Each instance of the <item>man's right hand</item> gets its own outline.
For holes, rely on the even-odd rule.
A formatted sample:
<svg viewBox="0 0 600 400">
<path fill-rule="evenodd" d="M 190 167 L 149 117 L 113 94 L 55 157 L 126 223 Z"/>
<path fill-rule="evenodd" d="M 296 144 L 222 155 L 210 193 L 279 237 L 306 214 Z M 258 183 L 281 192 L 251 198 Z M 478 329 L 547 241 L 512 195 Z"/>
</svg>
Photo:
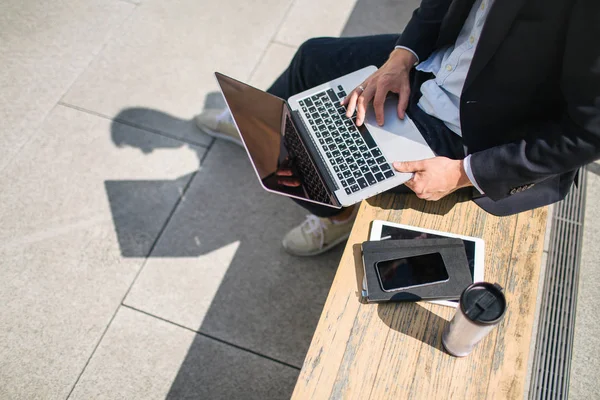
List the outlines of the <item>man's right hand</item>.
<svg viewBox="0 0 600 400">
<path fill-rule="evenodd" d="M 357 126 L 362 125 L 364 121 L 368 104 L 372 100 L 377 122 L 380 126 L 384 124 L 384 105 L 386 97 L 389 92 L 397 93 L 399 97 L 397 110 L 399 119 L 404 119 L 406 109 L 408 104 L 410 92 L 409 75 L 410 71 L 417 60 L 414 54 L 407 50 L 399 48 L 394 50 L 386 63 L 356 88 L 343 100 L 342 105 L 347 107 L 347 116 L 351 117 L 356 109 L 357 114 L 356 121 Z M 365 89 L 363 91 L 360 86 Z"/>
</svg>

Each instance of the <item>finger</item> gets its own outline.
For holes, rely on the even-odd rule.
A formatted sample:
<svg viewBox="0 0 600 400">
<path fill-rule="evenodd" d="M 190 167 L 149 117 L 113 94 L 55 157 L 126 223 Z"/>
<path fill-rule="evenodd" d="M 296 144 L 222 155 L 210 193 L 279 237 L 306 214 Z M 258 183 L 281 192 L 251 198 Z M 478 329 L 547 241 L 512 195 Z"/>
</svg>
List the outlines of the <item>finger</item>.
<svg viewBox="0 0 600 400">
<path fill-rule="evenodd" d="M 352 116 L 356 108 L 356 103 L 359 96 L 362 92 L 359 92 L 361 91 L 356 89 L 351 92 L 351 94 L 344 99 L 344 103 L 342 104 L 346 105 L 347 109 L 346 115 L 349 119 Z"/>
<path fill-rule="evenodd" d="M 424 160 L 420 160 L 416 161 L 397 161 L 393 162 L 393 167 L 399 172 L 416 172 L 424 170 Z"/>
<path fill-rule="evenodd" d="M 405 111 L 408 105 L 410 94 L 410 90 L 407 86 L 403 86 L 399 94 L 398 108 L 397 109 L 398 115 L 400 119 L 404 119 L 405 115 Z"/>
<path fill-rule="evenodd" d="M 357 95 L 357 96 L 361 94 L 363 90 L 363 89 L 360 88 L 361 85 L 358 86 L 360 87 L 357 87 L 351 91 L 349 95 L 346 95 L 340 102 L 341 105 L 346 105 L 351 97 L 352 94 L 356 93 Z"/>
<path fill-rule="evenodd" d="M 375 94 L 376 89 L 373 85 L 365 88 L 365 90 L 362 94 L 358 99 L 357 103 L 356 118 L 356 125 L 360 127 L 363 123 L 365 118 L 367 107 L 369 103 L 373 98 Z"/>
<path fill-rule="evenodd" d="M 277 180 L 278 184 L 289 187 L 299 187 L 301 184 L 302 183 L 298 180 L 293 178 L 280 178 Z"/>
<path fill-rule="evenodd" d="M 377 90 L 374 97 L 373 104 L 374 109 L 378 125 L 382 126 L 384 123 L 384 107 L 385 101 L 388 91 L 388 90 L 380 86 Z"/>
<path fill-rule="evenodd" d="M 428 194 L 423 194 L 423 197 L 420 198 L 427 201 L 436 201 L 440 200 L 443 196 L 441 196 L 438 194 L 434 194 L 426 193 Z"/>
<path fill-rule="evenodd" d="M 293 173 L 291 169 L 285 168 L 281 168 L 276 171 L 276 175 L 279 176 L 293 176 Z"/>
</svg>

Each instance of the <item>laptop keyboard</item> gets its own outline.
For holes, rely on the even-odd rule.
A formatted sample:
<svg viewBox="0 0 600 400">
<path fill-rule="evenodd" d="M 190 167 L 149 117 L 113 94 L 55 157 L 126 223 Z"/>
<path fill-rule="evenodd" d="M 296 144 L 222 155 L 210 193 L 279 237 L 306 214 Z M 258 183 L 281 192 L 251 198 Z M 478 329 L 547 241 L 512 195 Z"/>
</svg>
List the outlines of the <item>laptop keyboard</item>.
<svg viewBox="0 0 600 400">
<path fill-rule="evenodd" d="M 351 118 L 345 117 L 346 110 L 339 102 L 346 94 L 342 86 L 338 86 L 338 94 L 332 88 L 299 101 L 301 108 L 314 131 L 321 149 L 332 165 L 335 172 L 345 190 L 346 194 L 351 194 L 394 176 L 394 172 L 365 126 L 357 128 L 354 122 L 355 115 Z"/>
</svg>

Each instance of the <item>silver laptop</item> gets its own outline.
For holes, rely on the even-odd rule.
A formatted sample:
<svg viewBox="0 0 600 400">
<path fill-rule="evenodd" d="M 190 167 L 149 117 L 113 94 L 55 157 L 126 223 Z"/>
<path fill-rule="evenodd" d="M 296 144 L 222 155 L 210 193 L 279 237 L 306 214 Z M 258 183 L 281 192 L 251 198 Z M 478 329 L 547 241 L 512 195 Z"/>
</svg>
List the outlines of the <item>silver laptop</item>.
<svg viewBox="0 0 600 400">
<path fill-rule="evenodd" d="M 259 180 L 267 191 L 336 208 L 349 206 L 399 185 L 411 178 L 411 174 L 395 172 L 391 164 L 395 161 L 410 161 L 430 158 L 435 156 L 411 119 L 407 116 L 401 121 L 397 116 L 397 99 L 389 98 L 385 104 L 385 124 L 381 127 L 376 123 L 374 110 L 369 106 L 364 124 L 360 128 L 355 125 L 355 117 L 346 118 L 346 109 L 339 104 L 342 99 L 376 70 L 375 66 L 370 66 L 298 94 L 284 100 L 217 72 L 216 78 Z"/>
</svg>

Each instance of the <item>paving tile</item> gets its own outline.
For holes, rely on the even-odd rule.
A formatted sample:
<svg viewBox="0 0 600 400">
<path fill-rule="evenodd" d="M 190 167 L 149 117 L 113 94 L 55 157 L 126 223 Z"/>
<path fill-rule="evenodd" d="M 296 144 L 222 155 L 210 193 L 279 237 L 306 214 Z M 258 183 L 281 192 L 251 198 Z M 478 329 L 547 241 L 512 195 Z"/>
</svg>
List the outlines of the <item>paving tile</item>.
<svg viewBox="0 0 600 400">
<path fill-rule="evenodd" d="M 336 37 L 340 35 L 351 12 L 355 5 L 356 0 L 296 0 L 286 16 L 276 36 L 275 40 L 281 43 L 293 46 L 300 46 L 304 41 L 313 37 L 328 36 Z"/>
<path fill-rule="evenodd" d="M 3 0 L 0 5 L 0 128 L 3 137 L 0 143 L 0 172 L 4 169 L 27 140 L 31 138 L 56 103 L 101 49 L 110 32 L 130 14 L 135 5 L 117 1 L 91 0 L 83 2 L 75 0 L 57 0 L 50 2 L 42 2 L 31 0 Z"/>
<path fill-rule="evenodd" d="M 73 86 L 62 100 L 66 103 L 173 135 L 193 143 L 210 144 L 210 138 L 199 133 L 192 121 L 192 117 L 203 109 L 207 96 L 218 88 L 213 73 L 219 71 L 242 80 L 247 80 L 275 32 L 291 0 L 264 0 L 249 2 L 226 0 L 215 2 L 188 0 L 175 0 L 167 2 L 155 0 L 145 0 L 135 11 L 132 16 L 107 44 L 105 48 Z"/>
<path fill-rule="evenodd" d="M 306 353 L 339 261 L 343 245 L 323 256 L 308 258 L 298 258 L 287 255 L 280 246 L 282 236 L 301 221 L 307 212 L 284 197 L 269 193 L 261 189 L 244 150 L 234 145 L 217 140 L 203 164 L 203 168 L 195 177 L 184 199 L 174 215 L 125 301 L 126 304 L 189 328 L 203 332 L 251 350 L 300 367 Z"/>
<path fill-rule="evenodd" d="M 61 106 L 53 110 L 34 139 L 28 142 L 0 178 L 0 302 L 2 306 L 0 321 L 0 398 L 65 398 L 138 271 L 144 259 L 139 257 L 123 257 L 123 252 L 143 256 L 147 254 L 178 199 L 192 172 L 198 168 L 198 150 L 182 147 L 184 143 L 107 121 L 101 118 Z M 122 179 L 133 184 L 117 185 L 119 190 L 112 190 L 108 182 L 117 182 Z M 150 213 L 128 215 L 137 207 Z M 152 153 L 145 153 L 131 146 L 153 149 Z M 121 138 L 121 149 L 115 145 L 112 138 Z M 144 190 L 138 191 L 140 181 Z"/>
<path fill-rule="evenodd" d="M 421 0 L 396 0 L 392 1 L 370 0 L 357 0 L 351 14 L 348 18 L 343 30 L 341 36 L 359 36 L 392 33 L 401 33 L 412 16 L 413 11 L 420 6 Z"/>
<path fill-rule="evenodd" d="M 285 399 L 290 397 L 299 371 L 205 337 L 199 336 L 193 332 L 127 308 L 123 306 L 119 311 L 72 394 L 72 399 L 181 399 Z"/>
<path fill-rule="evenodd" d="M 598 311 L 600 307 L 600 268 L 600 254 L 597 249 L 600 232 L 600 172 L 599 163 L 592 163 L 587 174 L 587 189 L 583 239 L 575 327 L 570 380 L 569 399 L 585 399 L 596 398 L 600 390 L 600 383 L 598 379 L 598 372 L 600 368 L 600 326 L 598 322 Z"/>
<path fill-rule="evenodd" d="M 283 45 L 276 43 L 271 43 L 267 49 L 265 54 L 258 65 L 251 78 L 249 84 L 263 90 L 267 90 L 287 67 L 290 63 L 295 53 L 297 48 Z"/>
</svg>

